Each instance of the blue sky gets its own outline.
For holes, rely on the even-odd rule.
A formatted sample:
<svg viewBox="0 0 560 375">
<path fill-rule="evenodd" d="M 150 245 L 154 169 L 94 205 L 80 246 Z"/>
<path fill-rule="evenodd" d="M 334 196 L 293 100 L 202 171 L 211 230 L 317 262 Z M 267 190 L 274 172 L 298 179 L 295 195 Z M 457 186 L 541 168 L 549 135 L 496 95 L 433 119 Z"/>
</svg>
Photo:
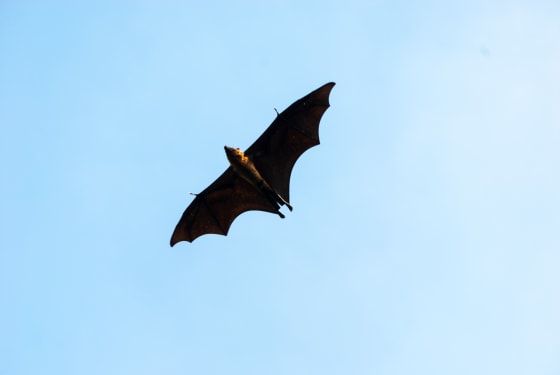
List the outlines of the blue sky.
<svg viewBox="0 0 560 375">
<path fill-rule="evenodd" d="M 125 1 L 1 1 L 0 6 L 0 233 L 0 374 L 558 374 L 560 370 L 560 101 L 560 4 L 556 1 L 361 1 L 185 2 Z M 322 144 L 303 155 L 292 173 L 291 202 L 295 207 L 284 220 L 263 212 L 249 212 L 236 219 L 227 237 L 210 235 L 169 248 L 169 237 L 193 192 L 201 191 L 227 167 L 223 145 L 247 148 L 275 118 L 274 108 L 281 109 L 328 81 L 337 82 L 320 129 Z"/>
</svg>

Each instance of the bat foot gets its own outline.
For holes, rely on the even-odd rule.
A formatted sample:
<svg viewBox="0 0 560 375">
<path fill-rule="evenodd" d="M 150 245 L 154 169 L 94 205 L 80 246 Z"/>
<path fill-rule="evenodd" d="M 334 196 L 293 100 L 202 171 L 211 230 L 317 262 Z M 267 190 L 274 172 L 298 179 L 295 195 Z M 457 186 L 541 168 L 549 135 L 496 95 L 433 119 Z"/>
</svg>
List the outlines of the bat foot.
<svg viewBox="0 0 560 375">
<path fill-rule="evenodd" d="M 275 196 L 275 200 L 281 205 L 286 205 L 291 212 L 293 210 L 293 208 L 289 202 L 280 195 L 274 191 L 273 192 Z"/>
<path fill-rule="evenodd" d="M 284 219 L 285 217 L 285 216 L 282 212 L 278 211 L 277 210 L 277 214 L 281 217 L 280 218 Z"/>
</svg>

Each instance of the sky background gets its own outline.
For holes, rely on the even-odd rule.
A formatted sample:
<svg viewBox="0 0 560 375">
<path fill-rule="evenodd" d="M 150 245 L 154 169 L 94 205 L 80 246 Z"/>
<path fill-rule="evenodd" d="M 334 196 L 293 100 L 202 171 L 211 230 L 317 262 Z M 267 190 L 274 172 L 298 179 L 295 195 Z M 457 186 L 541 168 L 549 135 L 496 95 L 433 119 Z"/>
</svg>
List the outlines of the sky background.
<svg viewBox="0 0 560 375">
<path fill-rule="evenodd" d="M 0 374 L 560 374 L 560 1 L 320 1 L 182 1 L 0 1 Z M 322 144 L 303 155 L 292 173 L 291 202 L 295 209 L 284 220 L 264 212 L 243 213 L 233 224 L 227 237 L 210 235 L 169 248 L 169 237 L 193 193 L 201 191 L 227 167 L 223 145 L 247 148 L 274 119 L 275 113 L 328 81 L 336 81 L 320 130 Z"/>
</svg>

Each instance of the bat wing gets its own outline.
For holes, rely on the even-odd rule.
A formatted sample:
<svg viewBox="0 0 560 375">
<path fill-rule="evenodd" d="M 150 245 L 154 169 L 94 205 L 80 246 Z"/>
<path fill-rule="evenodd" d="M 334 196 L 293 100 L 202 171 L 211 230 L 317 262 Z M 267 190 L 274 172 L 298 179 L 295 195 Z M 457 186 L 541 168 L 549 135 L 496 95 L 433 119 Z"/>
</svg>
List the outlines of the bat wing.
<svg viewBox="0 0 560 375">
<path fill-rule="evenodd" d="M 326 84 L 290 105 L 287 109 L 280 113 L 267 129 L 245 152 L 253 161 L 257 169 L 263 177 L 279 195 L 289 202 L 289 185 L 291 172 L 295 163 L 302 153 L 314 146 L 319 144 L 319 124 L 322 116 L 329 106 L 329 95 L 335 83 L 331 82 Z"/>
<path fill-rule="evenodd" d="M 183 214 L 174 231 L 170 242 L 171 246 L 181 241 L 191 241 L 204 234 L 217 234 L 226 235 L 234 219 L 244 212 L 251 210 L 258 210 L 276 213 L 278 208 L 262 193 L 238 175 L 229 167 L 222 175 L 196 197 Z"/>
</svg>

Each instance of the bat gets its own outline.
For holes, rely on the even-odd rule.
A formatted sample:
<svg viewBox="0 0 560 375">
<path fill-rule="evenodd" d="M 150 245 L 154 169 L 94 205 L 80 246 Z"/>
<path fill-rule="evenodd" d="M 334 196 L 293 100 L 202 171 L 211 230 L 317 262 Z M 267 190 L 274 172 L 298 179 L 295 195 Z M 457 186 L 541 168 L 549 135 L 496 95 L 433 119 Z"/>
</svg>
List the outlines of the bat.
<svg viewBox="0 0 560 375">
<path fill-rule="evenodd" d="M 257 210 L 276 214 L 281 218 L 285 217 L 279 208 L 286 205 L 291 212 L 292 207 L 289 201 L 289 187 L 291 172 L 296 161 L 306 150 L 319 144 L 319 122 L 329 106 L 329 95 L 335 83 L 331 82 L 326 84 L 290 105 L 287 109 L 277 115 L 273 122 L 257 140 L 244 152 L 237 148 L 224 147 L 230 165 L 222 175 L 195 197 L 191 204 L 187 207 L 175 228 L 170 241 L 171 247 L 181 241 L 191 242 L 198 237 L 205 234 L 214 234 L 227 235 L 230 227 L 235 218 L 246 211 Z"/>
</svg>

